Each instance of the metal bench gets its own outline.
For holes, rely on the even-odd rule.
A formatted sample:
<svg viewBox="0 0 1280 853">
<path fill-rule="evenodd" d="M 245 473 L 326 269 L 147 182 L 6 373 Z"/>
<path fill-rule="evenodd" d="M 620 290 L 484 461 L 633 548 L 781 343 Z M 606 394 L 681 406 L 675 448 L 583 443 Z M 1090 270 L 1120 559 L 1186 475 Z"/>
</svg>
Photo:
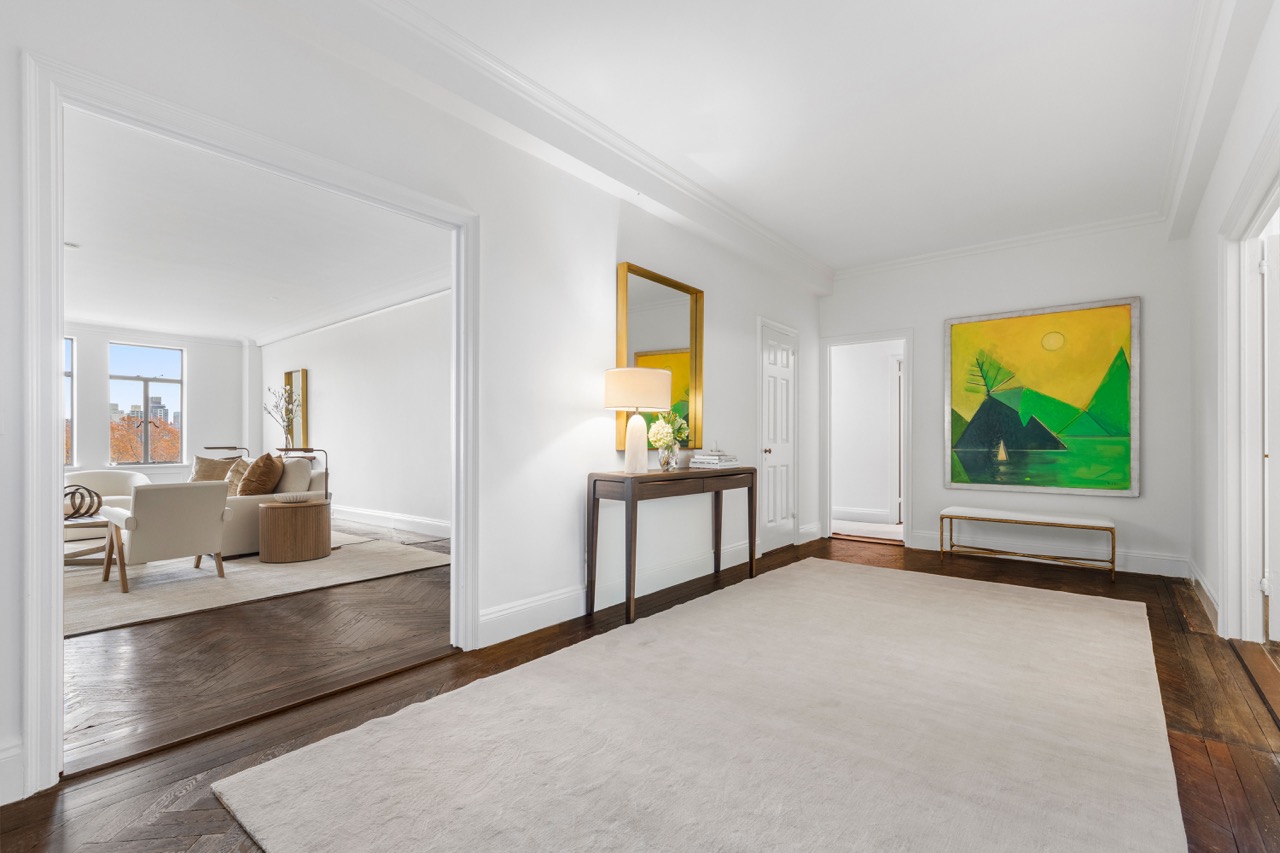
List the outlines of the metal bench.
<svg viewBox="0 0 1280 853">
<path fill-rule="evenodd" d="M 966 553 L 1048 561 L 1060 564 L 1110 571 L 1111 582 L 1115 582 L 1116 560 L 1116 529 L 1114 521 L 1099 517 L 1081 517 L 996 510 L 959 506 L 952 506 L 941 511 L 939 525 L 940 560 L 945 553 Z M 955 543 L 955 521 L 966 521 L 1099 531 L 1110 535 L 1110 553 L 1109 558 L 1071 557 L 1048 554 L 1026 553 Z M 950 534 L 944 537 L 944 530 Z"/>
</svg>

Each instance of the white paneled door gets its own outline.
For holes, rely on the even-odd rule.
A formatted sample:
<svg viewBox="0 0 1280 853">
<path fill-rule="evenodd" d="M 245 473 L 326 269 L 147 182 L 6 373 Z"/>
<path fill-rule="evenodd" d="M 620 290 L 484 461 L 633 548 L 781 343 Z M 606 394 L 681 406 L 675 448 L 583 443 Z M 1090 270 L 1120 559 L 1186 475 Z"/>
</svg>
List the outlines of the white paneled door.
<svg viewBox="0 0 1280 853">
<path fill-rule="evenodd" d="M 761 386 L 761 431 L 759 515 L 759 549 L 761 553 L 796 542 L 796 455 L 795 428 L 796 414 L 797 336 L 784 328 L 762 320 L 760 324 Z"/>
</svg>

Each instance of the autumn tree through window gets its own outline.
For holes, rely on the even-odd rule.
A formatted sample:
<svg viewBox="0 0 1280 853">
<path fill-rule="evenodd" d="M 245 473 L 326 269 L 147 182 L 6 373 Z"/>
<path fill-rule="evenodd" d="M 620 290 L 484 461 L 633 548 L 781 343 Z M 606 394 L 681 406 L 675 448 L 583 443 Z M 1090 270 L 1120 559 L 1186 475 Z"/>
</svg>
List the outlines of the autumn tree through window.
<svg viewBox="0 0 1280 853">
<path fill-rule="evenodd" d="M 183 350 L 171 348 L 111 343 L 109 354 L 110 390 L 110 460 L 112 464 L 178 463 L 183 460 L 182 435 Z"/>
</svg>

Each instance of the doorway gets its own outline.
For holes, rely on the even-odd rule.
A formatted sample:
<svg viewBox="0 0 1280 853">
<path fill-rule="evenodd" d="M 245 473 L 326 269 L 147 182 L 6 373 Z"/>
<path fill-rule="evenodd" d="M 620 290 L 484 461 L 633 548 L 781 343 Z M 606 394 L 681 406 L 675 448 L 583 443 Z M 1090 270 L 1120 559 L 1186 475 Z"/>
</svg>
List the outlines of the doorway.
<svg viewBox="0 0 1280 853">
<path fill-rule="evenodd" d="M 828 351 L 829 393 L 828 433 L 830 437 L 829 468 L 829 520 L 831 536 L 903 542 L 904 462 L 905 455 L 903 373 L 906 345 L 903 337 L 830 346 Z"/>
<path fill-rule="evenodd" d="M 64 281 L 63 118 L 67 107 L 119 122 L 268 174 L 443 229 L 450 262 L 446 276 L 452 289 L 447 326 L 451 329 L 449 399 L 452 459 L 443 478 L 449 482 L 452 513 L 448 591 L 444 599 L 445 630 L 453 645 L 465 649 L 478 645 L 478 599 L 472 559 L 475 548 L 475 374 L 474 331 L 476 327 L 474 215 L 373 177 L 128 91 L 108 81 L 61 66 L 27 58 L 29 80 L 26 125 L 30 131 L 27 207 L 29 257 L 25 308 L 31 333 L 24 356 L 29 365 L 28 396 L 33 402 L 25 414 L 33 450 L 26 480 L 28 506 L 48 508 L 32 515 L 33 534 L 25 563 L 25 582 L 30 593 L 23 628 L 30 666 L 24 667 L 24 737 L 30 748 L 25 787 L 29 792 L 54 784 L 63 765 L 64 701 L 63 616 L 64 589 L 62 573 L 50 571 L 64 551 L 60 506 L 66 455 L 66 416 L 84 417 L 83 408 L 64 411 Z M 245 375 L 261 374 L 251 354 L 245 357 Z M 253 433 L 255 420 L 246 409 L 243 413 L 244 434 Z M 196 411 L 182 411 L 184 429 L 194 422 Z M 277 444 L 259 433 L 261 447 Z M 86 363 L 77 357 L 72 363 L 82 373 Z M 193 442 L 188 448 L 188 460 L 199 446 Z"/>
</svg>

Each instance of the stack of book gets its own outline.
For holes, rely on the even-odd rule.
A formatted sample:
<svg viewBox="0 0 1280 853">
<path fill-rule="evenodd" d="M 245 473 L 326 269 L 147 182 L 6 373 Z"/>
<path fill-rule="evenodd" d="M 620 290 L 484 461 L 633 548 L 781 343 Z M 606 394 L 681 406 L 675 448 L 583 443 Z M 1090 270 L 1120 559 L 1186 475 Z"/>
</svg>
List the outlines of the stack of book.
<svg viewBox="0 0 1280 853">
<path fill-rule="evenodd" d="M 718 450 L 696 452 L 691 458 L 689 463 L 691 468 L 731 468 L 739 465 L 738 457 Z"/>
</svg>

